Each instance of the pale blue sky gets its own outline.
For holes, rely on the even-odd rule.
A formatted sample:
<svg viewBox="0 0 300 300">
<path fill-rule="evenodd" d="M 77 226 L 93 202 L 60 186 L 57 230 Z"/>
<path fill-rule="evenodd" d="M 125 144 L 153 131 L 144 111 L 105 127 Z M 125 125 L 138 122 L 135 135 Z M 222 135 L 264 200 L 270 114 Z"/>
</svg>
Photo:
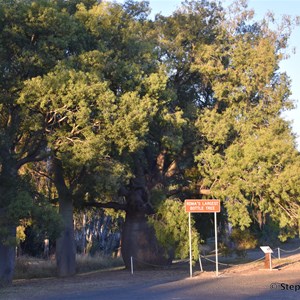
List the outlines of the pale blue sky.
<svg viewBox="0 0 300 300">
<path fill-rule="evenodd" d="M 300 150 L 300 73 L 299 75 L 300 67 L 300 25 L 293 31 L 290 41 L 290 58 L 282 62 L 280 66 L 282 71 L 285 71 L 292 80 L 292 94 L 291 98 L 296 100 L 297 109 L 284 113 L 284 115 L 288 120 L 292 121 L 292 127 L 293 131 L 297 136 L 298 149 Z M 275 18 L 280 20 L 283 15 L 300 16 L 300 0 L 248 0 L 249 8 L 253 8 L 255 11 L 255 16 L 260 19 L 269 11 L 274 12 Z M 162 13 L 164 15 L 169 15 L 180 6 L 181 0 L 150 0 L 150 6 L 152 10 L 152 14 Z M 224 4 L 234 2 L 231 0 L 220 1 Z M 296 53 L 293 54 L 292 49 L 296 47 Z M 118 0 L 119 3 L 124 3 L 124 0 Z"/>
</svg>

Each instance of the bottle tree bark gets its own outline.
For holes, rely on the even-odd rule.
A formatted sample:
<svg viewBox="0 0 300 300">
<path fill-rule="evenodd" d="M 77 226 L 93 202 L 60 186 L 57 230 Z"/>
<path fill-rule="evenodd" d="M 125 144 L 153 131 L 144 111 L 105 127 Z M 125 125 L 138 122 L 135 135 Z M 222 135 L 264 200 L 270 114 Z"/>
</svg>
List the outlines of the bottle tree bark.
<svg viewBox="0 0 300 300">
<path fill-rule="evenodd" d="M 74 234 L 73 211 L 73 207 L 72 194 L 69 190 L 64 180 L 62 163 L 59 159 L 55 158 L 53 164 L 54 170 L 54 182 L 58 193 L 59 199 L 59 212 L 62 218 L 63 222 L 63 229 L 60 236 L 56 242 L 56 260 L 57 266 L 58 276 L 62 277 L 71 276 L 75 274 L 76 270 L 76 254 Z"/>
<path fill-rule="evenodd" d="M 131 179 L 131 183 L 127 187 L 122 187 L 119 191 L 119 196 L 123 196 L 125 199 L 124 203 L 114 202 L 102 203 L 91 201 L 85 204 L 88 207 L 111 208 L 117 210 L 122 210 L 126 212 L 125 221 L 123 225 L 121 237 L 121 254 L 126 268 L 131 269 L 131 256 L 133 259 L 135 269 L 146 269 L 154 265 L 167 265 L 171 263 L 173 258 L 173 253 L 168 253 L 160 245 L 156 237 L 154 228 L 148 223 L 148 216 L 154 213 L 145 185 L 143 180 L 139 178 Z"/>
<path fill-rule="evenodd" d="M 123 190 L 123 196 L 125 196 L 126 202 L 126 217 L 122 232 L 122 246 L 121 250 L 124 263 L 127 269 L 131 267 L 131 257 L 133 258 L 134 268 L 143 269 L 148 268 L 154 265 L 166 265 L 171 263 L 173 257 L 160 246 L 156 237 L 154 229 L 147 221 L 147 216 L 154 212 L 148 198 L 143 180 L 139 179 L 134 179 L 128 188 Z"/>
</svg>

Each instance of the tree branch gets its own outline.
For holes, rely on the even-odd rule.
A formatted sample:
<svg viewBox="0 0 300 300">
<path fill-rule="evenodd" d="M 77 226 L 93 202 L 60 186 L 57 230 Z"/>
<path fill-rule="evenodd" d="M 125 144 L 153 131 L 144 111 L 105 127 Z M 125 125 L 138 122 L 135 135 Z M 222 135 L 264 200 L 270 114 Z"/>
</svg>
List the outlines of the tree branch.
<svg viewBox="0 0 300 300">
<path fill-rule="evenodd" d="M 127 209 L 127 205 L 116 202 L 101 203 L 93 201 L 94 202 L 87 202 L 83 204 L 84 206 L 89 207 L 107 208 L 111 208 L 117 211 L 120 210 L 126 211 Z"/>
<path fill-rule="evenodd" d="M 18 168 L 19 168 L 23 165 L 30 162 L 36 162 L 41 161 L 49 157 L 49 153 L 46 152 L 46 151 L 43 153 L 38 153 L 38 151 L 36 151 L 35 155 L 33 152 L 28 154 L 27 156 L 19 160 L 17 164 Z"/>
<path fill-rule="evenodd" d="M 48 179 L 52 182 L 54 183 L 54 179 L 46 173 L 33 169 L 29 169 L 32 171 L 38 174 L 39 175 L 40 175 L 47 178 Z"/>
</svg>

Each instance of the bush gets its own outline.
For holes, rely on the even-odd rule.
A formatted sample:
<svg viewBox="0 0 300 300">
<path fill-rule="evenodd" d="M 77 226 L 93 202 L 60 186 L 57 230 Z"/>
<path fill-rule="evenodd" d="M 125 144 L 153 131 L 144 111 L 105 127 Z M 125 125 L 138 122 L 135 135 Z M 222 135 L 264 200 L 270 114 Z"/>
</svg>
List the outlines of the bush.
<svg viewBox="0 0 300 300">
<path fill-rule="evenodd" d="M 280 235 L 280 230 L 279 225 L 271 220 L 268 220 L 268 223 L 264 224 L 263 228 L 260 233 L 259 240 L 260 243 L 263 244 L 272 245 L 270 246 L 277 245 L 279 241 L 278 235 L 279 237 Z"/>
<path fill-rule="evenodd" d="M 233 252 L 231 248 L 225 243 L 223 242 L 219 244 L 219 253 L 224 256 L 227 257 L 233 256 L 232 255 Z"/>
<path fill-rule="evenodd" d="M 174 251 L 176 258 L 184 258 L 188 257 L 189 253 L 189 236 L 188 217 L 188 213 L 185 212 L 184 205 L 179 199 L 167 199 L 158 206 L 157 213 L 149 218 L 149 223 L 153 225 L 156 235 L 157 239 L 167 252 Z M 192 245 L 193 259 L 198 261 L 200 239 L 198 234 L 194 227 L 194 222 L 192 218 Z"/>
<path fill-rule="evenodd" d="M 254 235 L 249 229 L 242 230 L 237 228 L 236 228 L 232 231 L 230 238 L 230 240 L 234 243 L 235 247 L 235 251 L 238 256 L 245 256 L 246 254 L 246 250 L 250 249 L 254 249 L 257 245 L 258 243 L 257 239 Z"/>
</svg>

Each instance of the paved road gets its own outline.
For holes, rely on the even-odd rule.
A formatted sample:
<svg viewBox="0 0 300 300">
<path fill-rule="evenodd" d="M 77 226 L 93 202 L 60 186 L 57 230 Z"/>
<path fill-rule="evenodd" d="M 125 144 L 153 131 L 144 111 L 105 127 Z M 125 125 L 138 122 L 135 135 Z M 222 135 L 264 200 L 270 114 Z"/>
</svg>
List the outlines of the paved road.
<svg viewBox="0 0 300 300">
<path fill-rule="evenodd" d="M 70 299 L 82 300 L 87 299 L 94 300 L 98 299 L 121 300 L 169 300 L 216 299 L 240 299 L 238 300 L 247 299 L 300 299 L 300 274 L 298 274 L 298 280 L 295 280 L 295 273 L 283 276 L 279 273 L 267 275 L 265 274 L 258 274 L 255 276 L 245 276 L 225 277 L 201 279 L 202 278 L 186 279 L 177 281 L 160 283 L 154 282 L 139 284 L 133 284 L 126 287 L 118 288 L 106 288 L 77 294 L 73 293 L 68 295 L 48 298 L 49 300 Z M 295 290 L 287 290 L 288 287 Z"/>
<path fill-rule="evenodd" d="M 300 274 L 299 270 L 293 270 L 265 271 L 257 270 L 247 275 L 238 273 L 238 274 L 221 275 L 218 279 L 211 273 L 200 275 L 190 279 L 187 273 L 181 271 L 177 273 L 164 271 L 137 272 L 132 276 L 126 271 L 111 272 L 107 279 L 107 274 L 92 280 L 88 278 L 77 278 L 76 282 L 70 279 L 63 281 L 56 280 L 44 282 L 38 281 L 29 284 L 19 284 L 0 293 L 0 299 L 11 300 L 70 300 L 153 300 L 170 300 L 221 299 L 225 300 L 234 299 L 244 300 L 253 299 L 261 299 L 265 300 L 272 299 L 300 299 Z"/>
</svg>

